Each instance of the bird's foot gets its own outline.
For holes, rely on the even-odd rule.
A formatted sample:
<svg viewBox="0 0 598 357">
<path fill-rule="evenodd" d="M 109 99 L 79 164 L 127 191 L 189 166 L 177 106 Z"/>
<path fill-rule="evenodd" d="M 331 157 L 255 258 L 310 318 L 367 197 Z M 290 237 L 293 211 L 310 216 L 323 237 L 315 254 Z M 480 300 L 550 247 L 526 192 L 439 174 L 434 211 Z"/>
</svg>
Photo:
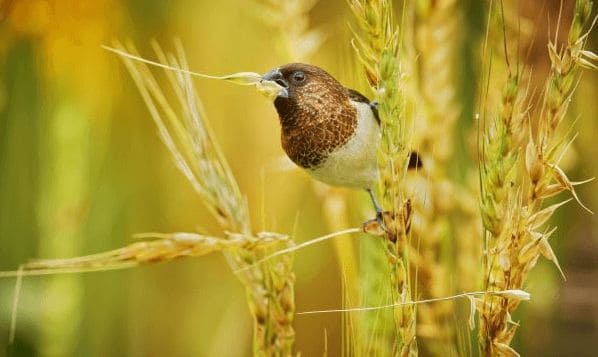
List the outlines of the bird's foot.
<svg viewBox="0 0 598 357">
<path fill-rule="evenodd" d="M 396 241 L 396 234 L 393 230 L 388 228 L 393 226 L 394 216 L 391 211 L 378 211 L 375 219 L 371 219 L 363 223 L 362 230 L 366 233 L 378 236 L 388 236 L 388 239 L 392 241 Z"/>
</svg>

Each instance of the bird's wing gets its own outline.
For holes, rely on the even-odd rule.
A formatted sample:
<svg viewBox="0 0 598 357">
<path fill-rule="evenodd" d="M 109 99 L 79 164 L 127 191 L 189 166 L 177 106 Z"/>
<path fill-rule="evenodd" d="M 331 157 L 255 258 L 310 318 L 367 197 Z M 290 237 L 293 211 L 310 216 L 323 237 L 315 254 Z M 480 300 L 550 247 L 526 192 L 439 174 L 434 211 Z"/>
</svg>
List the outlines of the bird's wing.
<svg viewBox="0 0 598 357">
<path fill-rule="evenodd" d="M 346 88 L 347 93 L 351 101 L 366 103 L 370 106 L 377 122 L 380 124 L 380 121 L 378 111 L 378 103 L 371 101 L 365 96 L 359 92 L 354 89 Z M 420 155 L 416 151 L 412 151 L 409 158 L 408 169 L 418 169 L 422 168 L 422 161 Z"/>
<path fill-rule="evenodd" d="M 380 124 L 380 121 L 378 111 L 378 104 L 379 103 L 370 101 L 367 97 L 362 94 L 354 89 L 346 88 L 347 93 L 350 99 L 355 102 L 360 102 L 368 104 L 371 108 L 375 118 L 378 124 Z"/>
</svg>

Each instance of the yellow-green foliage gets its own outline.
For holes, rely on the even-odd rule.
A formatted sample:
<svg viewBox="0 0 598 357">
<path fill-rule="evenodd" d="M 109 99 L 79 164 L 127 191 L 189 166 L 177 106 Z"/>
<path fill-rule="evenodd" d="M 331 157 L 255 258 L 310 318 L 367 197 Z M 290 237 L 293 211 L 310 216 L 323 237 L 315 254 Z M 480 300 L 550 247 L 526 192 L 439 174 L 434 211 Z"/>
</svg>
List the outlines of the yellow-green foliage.
<svg viewBox="0 0 598 357">
<path fill-rule="evenodd" d="M 546 284 L 569 271 L 557 244 L 557 226 L 571 244 L 579 234 L 570 228 L 580 224 L 582 232 L 592 231 L 583 215 L 560 221 L 549 221 L 563 204 L 572 200 L 585 209 L 576 190 L 581 183 L 569 179 L 574 159 L 591 166 L 587 148 L 572 146 L 577 132 L 570 108 L 584 121 L 596 98 L 572 106 L 583 68 L 596 69 L 598 56 L 588 49 L 593 18 L 590 0 L 577 0 L 572 17 L 550 14 L 549 68 L 531 67 L 527 48 L 537 30 L 508 2 L 353 0 L 261 0 L 230 2 L 148 2 L 31 0 L 0 2 L 0 243 L 1 278 L 17 277 L 17 289 L 12 306 L 12 279 L 0 289 L 0 336 L 10 333 L 14 355 L 164 355 L 265 356 L 326 355 L 369 356 L 464 355 L 511 356 L 585 351 L 553 351 L 565 337 L 552 333 L 553 345 L 533 346 L 539 323 L 561 326 L 550 320 L 557 293 L 543 287 L 570 289 L 570 285 Z M 311 62 L 325 68 L 349 88 L 363 89 L 349 79 L 361 78 L 369 87 L 365 95 L 378 102 L 382 136 L 378 153 L 379 179 L 378 193 L 384 210 L 382 227 L 373 217 L 369 204 L 358 209 L 344 190 L 313 185 L 304 173 L 270 169 L 281 155 L 278 124 L 271 101 L 223 82 L 254 86 L 271 100 L 277 84 L 261 81 L 261 73 L 285 62 Z M 113 39 L 133 37 L 142 46 L 158 33 L 162 43 L 181 35 L 172 54 L 153 44 L 155 55 L 140 56 L 132 45 L 101 49 Z M 136 267 L 132 272 L 33 279 L 38 275 L 113 270 Z M 423 167 L 407 170 L 411 152 L 419 153 Z M 137 233 L 133 242 L 122 241 L 128 234 L 164 229 L 175 233 Z M 532 314 L 521 313 L 518 304 L 529 299 Z M 334 238 L 334 251 L 325 243 L 312 250 L 303 248 Z M 552 264 L 535 277 L 542 257 Z M 595 146 L 592 129 L 579 134 Z M 486 32 L 476 19 L 488 13 Z M 565 42 L 557 40 L 562 29 L 569 29 Z M 564 201 L 558 193 L 572 195 Z M 319 235 L 300 244 L 294 242 Z"/>
</svg>

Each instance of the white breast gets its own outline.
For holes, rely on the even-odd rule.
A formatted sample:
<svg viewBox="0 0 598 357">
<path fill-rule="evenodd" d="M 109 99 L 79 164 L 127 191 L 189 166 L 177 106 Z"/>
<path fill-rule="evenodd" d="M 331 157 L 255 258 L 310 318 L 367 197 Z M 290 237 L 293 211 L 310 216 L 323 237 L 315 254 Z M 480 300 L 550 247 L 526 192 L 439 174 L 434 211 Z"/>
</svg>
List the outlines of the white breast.
<svg viewBox="0 0 598 357">
<path fill-rule="evenodd" d="M 377 151 L 380 140 L 380 128 L 368 103 L 352 102 L 351 103 L 357 110 L 358 115 L 357 128 L 354 134 L 347 143 L 329 154 L 327 158 L 317 168 L 307 170 L 314 178 L 329 184 L 339 186 L 344 186 L 356 188 L 372 188 L 377 178 Z"/>
</svg>

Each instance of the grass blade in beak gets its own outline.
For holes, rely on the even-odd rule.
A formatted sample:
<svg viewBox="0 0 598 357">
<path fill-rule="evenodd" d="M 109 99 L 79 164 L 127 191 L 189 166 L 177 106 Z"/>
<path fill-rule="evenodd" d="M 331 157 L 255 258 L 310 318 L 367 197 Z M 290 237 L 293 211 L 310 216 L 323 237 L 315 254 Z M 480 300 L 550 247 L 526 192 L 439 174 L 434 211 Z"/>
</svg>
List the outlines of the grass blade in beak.
<svg viewBox="0 0 598 357">
<path fill-rule="evenodd" d="M 221 76 L 215 76 L 191 71 L 181 68 L 167 65 L 157 62 L 132 54 L 121 49 L 102 45 L 102 48 L 126 58 L 138 61 L 154 66 L 202 78 L 222 80 L 239 85 L 251 86 L 255 86 L 259 93 L 271 99 L 272 99 L 281 94 L 286 94 L 286 90 L 275 82 L 263 79 L 261 74 L 250 72 L 242 72 Z"/>
<path fill-rule="evenodd" d="M 287 98 L 288 97 L 288 93 L 287 89 L 283 87 L 274 81 L 266 80 L 261 79 L 256 85 L 257 91 L 271 100 L 273 100 L 279 96 Z"/>
</svg>

